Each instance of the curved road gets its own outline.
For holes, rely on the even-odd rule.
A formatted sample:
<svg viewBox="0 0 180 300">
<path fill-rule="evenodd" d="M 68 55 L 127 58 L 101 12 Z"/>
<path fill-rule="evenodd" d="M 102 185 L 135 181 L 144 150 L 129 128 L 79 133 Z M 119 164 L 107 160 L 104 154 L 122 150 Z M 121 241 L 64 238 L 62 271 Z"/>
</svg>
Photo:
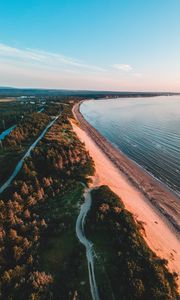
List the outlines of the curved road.
<svg viewBox="0 0 180 300">
<path fill-rule="evenodd" d="M 8 187 L 19 172 L 23 165 L 25 158 L 29 156 L 31 152 L 36 146 L 41 139 L 43 138 L 47 131 L 55 122 L 59 117 L 60 116 L 58 116 L 54 118 L 53 121 L 50 122 L 40 135 L 36 140 L 30 147 L 23 157 L 22 158 L 18 163 L 15 168 L 13 172 L 6 182 L 0 187 L 0 194 Z"/>
<path fill-rule="evenodd" d="M 3 140 L 13 129 L 17 126 L 15 125 L 12 126 L 4 131 L 0 134 L 0 140 Z"/>
<path fill-rule="evenodd" d="M 87 214 L 90 209 L 92 201 L 90 191 L 91 190 L 86 187 L 84 192 L 84 196 L 85 200 L 82 206 L 76 222 L 76 234 L 80 242 L 85 246 L 86 250 L 86 254 L 88 265 L 88 269 L 90 286 L 92 297 L 93 300 L 100 300 L 99 295 L 95 277 L 94 264 L 94 251 L 92 242 L 91 242 L 86 238 L 84 230 L 86 219 Z"/>
<path fill-rule="evenodd" d="M 9 136 L 9 133 L 18 125 L 14 125 L 4 131 L 0 134 L 0 141 L 4 139 L 8 134 Z M 44 111 L 44 108 L 42 108 L 38 111 L 36 112 L 38 113 L 42 113 L 40 112 Z"/>
</svg>

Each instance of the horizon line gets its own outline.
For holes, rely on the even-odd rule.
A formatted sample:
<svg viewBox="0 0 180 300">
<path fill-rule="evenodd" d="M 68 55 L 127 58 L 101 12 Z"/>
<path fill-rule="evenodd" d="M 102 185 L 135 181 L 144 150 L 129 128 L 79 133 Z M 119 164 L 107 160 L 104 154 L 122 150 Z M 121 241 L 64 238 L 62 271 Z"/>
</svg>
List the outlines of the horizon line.
<svg viewBox="0 0 180 300">
<path fill-rule="evenodd" d="M 18 89 L 22 90 L 24 89 L 29 90 L 27 89 L 38 90 L 48 90 L 65 91 L 74 91 L 95 92 L 105 92 L 112 93 L 110 92 L 117 93 L 151 93 L 158 94 L 156 93 L 176 94 L 180 94 L 180 92 L 174 91 L 150 91 L 145 90 L 139 91 L 141 90 L 136 91 L 132 90 L 123 90 L 119 91 L 115 90 L 109 90 L 91 89 L 82 89 L 64 88 L 56 88 L 32 87 L 28 87 L 10 86 L 0 86 L 0 90 L 3 89 Z"/>
</svg>

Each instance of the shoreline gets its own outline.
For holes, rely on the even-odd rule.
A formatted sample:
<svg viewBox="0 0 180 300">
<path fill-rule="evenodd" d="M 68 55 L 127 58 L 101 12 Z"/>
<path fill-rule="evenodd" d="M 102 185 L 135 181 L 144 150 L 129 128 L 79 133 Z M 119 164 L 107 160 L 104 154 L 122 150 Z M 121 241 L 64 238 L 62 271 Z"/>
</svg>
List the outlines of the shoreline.
<svg viewBox="0 0 180 300">
<path fill-rule="evenodd" d="M 74 122 L 72 122 L 73 129 L 81 141 L 85 143 L 85 147 L 89 152 L 94 161 L 96 172 L 95 177 L 99 185 L 106 184 L 121 198 L 124 203 L 126 208 L 134 215 L 135 220 L 143 225 L 144 229 L 142 233 L 149 247 L 160 257 L 168 260 L 168 266 L 171 272 L 175 272 L 180 276 L 180 264 L 179 241 L 179 227 L 178 216 L 179 206 L 177 202 L 177 197 L 148 174 L 147 174 L 140 168 L 116 149 L 89 124 L 84 118 L 79 111 L 80 102 L 74 105 L 73 112 L 75 118 L 79 124 L 79 126 Z M 152 188 L 156 189 L 156 185 L 159 191 L 152 194 Z M 146 195 L 148 193 L 152 197 L 151 201 Z M 178 283 L 180 288 L 180 277 Z M 162 198 L 156 203 L 160 197 Z M 167 201 L 171 204 L 169 206 Z M 133 168 L 133 174 L 131 173 Z"/>
<path fill-rule="evenodd" d="M 178 196 L 170 190 L 162 183 L 145 170 L 135 162 L 129 158 L 118 149 L 116 148 L 104 137 L 90 124 L 84 118 L 79 109 L 82 101 L 74 105 L 73 109 L 73 113 L 76 119 L 80 124 L 81 126 L 86 132 L 95 142 L 97 145 L 120 171 L 127 177 L 129 182 L 135 186 L 160 212 L 165 217 L 169 220 L 170 224 L 174 227 L 178 237 L 180 238 L 179 234 L 180 232 L 180 200 Z"/>
</svg>

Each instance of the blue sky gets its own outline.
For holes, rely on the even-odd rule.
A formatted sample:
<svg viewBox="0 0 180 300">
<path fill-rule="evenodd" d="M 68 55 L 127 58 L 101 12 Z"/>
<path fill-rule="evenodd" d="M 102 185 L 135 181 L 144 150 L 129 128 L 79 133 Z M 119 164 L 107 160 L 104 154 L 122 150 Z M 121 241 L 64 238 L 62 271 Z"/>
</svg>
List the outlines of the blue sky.
<svg viewBox="0 0 180 300">
<path fill-rule="evenodd" d="M 40 87 L 78 89 L 113 90 L 180 91 L 180 0 L 50 0 L 7 0 L 0 2 L 0 86 Z"/>
</svg>

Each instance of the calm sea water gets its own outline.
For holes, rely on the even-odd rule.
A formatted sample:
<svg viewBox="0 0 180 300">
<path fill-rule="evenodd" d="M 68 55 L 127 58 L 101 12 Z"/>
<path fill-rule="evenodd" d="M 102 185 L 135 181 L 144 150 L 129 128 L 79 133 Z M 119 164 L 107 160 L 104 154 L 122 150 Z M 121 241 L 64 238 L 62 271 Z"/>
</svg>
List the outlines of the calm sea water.
<svg viewBox="0 0 180 300">
<path fill-rule="evenodd" d="M 124 98 L 104 100 L 92 100 L 84 102 L 81 106 L 80 110 L 88 122 L 92 125 L 113 144 L 129 157 L 180 195 L 180 96 L 172 96 L 166 97 L 141 98 Z"/>
</svg>

